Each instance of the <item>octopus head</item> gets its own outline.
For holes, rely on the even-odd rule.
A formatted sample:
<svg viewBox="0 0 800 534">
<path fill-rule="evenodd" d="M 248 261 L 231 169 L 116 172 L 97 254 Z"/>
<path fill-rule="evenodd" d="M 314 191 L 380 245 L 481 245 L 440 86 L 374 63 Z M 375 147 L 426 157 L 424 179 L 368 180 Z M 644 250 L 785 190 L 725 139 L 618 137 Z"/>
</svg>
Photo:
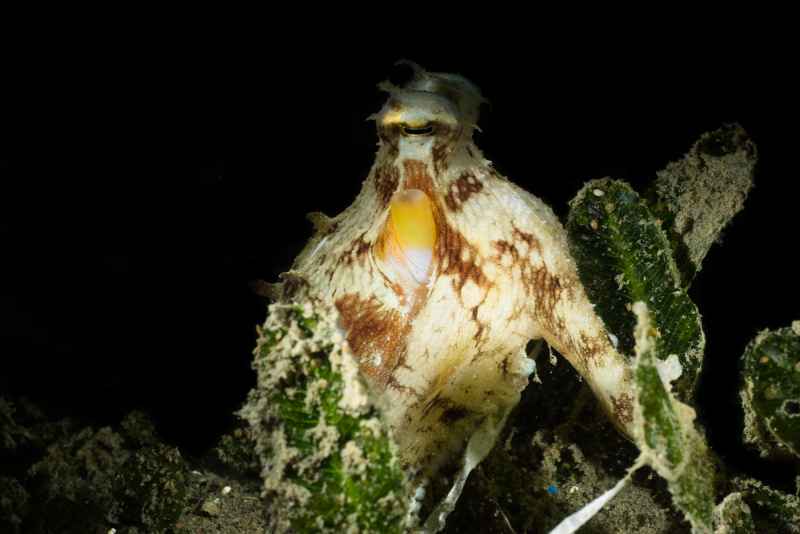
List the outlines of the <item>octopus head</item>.
<svg viewBox="0 0 800 534">
<path fill-rule="evenodd" d="M 372 250 L 381 270 L 403 295 L 407 310 L 420 301 L 420 297 L 435 271 L 437 241 L 442 238 L 446 213 L 454 203 L 453 182 L 461 176 L 457 169 L 472 167 L 479 158 L 480 153 L 471 140 L 477 125 L 480 105 L 485 101 L 477 87 L 461 75 L 429 72 L 410 62 L 405 62 L 413 68 L 413 77 L 402 88 L 385 81 L 378 86 L 390 94 L 382 109 L 370 118 L 375 120 L 381 147 L 372 180 L 383 210 L 375 220 L 385 221 Z"/>
<path fill-rule="evenodd" d="M 485 101 L 477 87 L 464 77 L 454 74 L 428 72 L 411 62 L 402 62 L 412 66 L 414 73 L 413 78 L 402 87 L 398 87 L 388 82 L 383 82 L 378 86 L 389 94 L 389 98 L 379 113 L 369 117 L 376 120 L 379 137 L 395 157 L 402 159 L 409 158 L 433 161 L 439 169 L 458 148 L 472 141 L 472 133 L 477 127 L 480 105 Z"/>
</svg>

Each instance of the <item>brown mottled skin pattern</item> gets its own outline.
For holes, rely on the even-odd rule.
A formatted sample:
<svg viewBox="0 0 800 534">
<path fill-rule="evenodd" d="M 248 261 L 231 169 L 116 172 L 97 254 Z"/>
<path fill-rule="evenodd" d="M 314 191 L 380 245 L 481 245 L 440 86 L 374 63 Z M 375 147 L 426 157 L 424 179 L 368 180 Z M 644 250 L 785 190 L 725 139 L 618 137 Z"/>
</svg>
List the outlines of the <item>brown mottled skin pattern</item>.
<svg viewBox="0 0 800 534">
<path fill-rule="evenodd" d="M 632 419 L 631 397 L 619 391 L 604 392 L 604 372 L 620 365 L 602 324 L 588 302 L 567 249 L 565 232 L 549 208 L 496 173 L 470 139 L 479 99 L 469 100 L 473 87 L 466 82 L 424 73 L 406 89 L 394 89 L 384 110 L 376 117 L 380 146 L 375 163 L 356 201 L 344 213 L 324 222 L 286 276 L 283 298 L 290 299 L 304 292 L 329 301 L 337 310 L 349 345 L 398 439 L 402 457 L 407 463 L 425 464 L 431 472 L 461 450 L 476 431 L 490 434 L 489 421 L 501 421 L 517 401 L 529 373 L 523 349 L 530 339 L 543 338 L 565 356 L 587 379 L 614 420 L 623 430 Z M 387 214 L 394 196 L 405 190 L 419 190 L 429 199 L 436 232 L 428 283 L 405 285 L 382 266 L 378 253 L 387 237 Z M 424 120 L 431 133 L 421 136 L 405 135 L 404 126 Z"/>
<path fill-rule="evenodd" d="M 445 203 L 448 209 L 454 212 L 460 210 L 462 205 L 469 200 L 472 195 L 481 192 L 483 188 L 483 184 L 475 178 L 474 174 L 468 171 L 464 171 L 459 177 L 450 187 L 450 189 L 445 197 Z"/>
<path fill-rule="evenodd" d="M 625 424 L 630 424 L 633 420 L 633 398 L 630 394 L 624 393 L 617 397 L 611 397 L 615 415 Z"/>
<path fill-rule="evenodd" d="M 399 181 L 399 173 L 397 167 L 393 165 L 384 165 L 376 170 L 375 176 L 376 180 L 375 188 L 383 205 L 388 205 L 397 189 Z"/>
</svg>

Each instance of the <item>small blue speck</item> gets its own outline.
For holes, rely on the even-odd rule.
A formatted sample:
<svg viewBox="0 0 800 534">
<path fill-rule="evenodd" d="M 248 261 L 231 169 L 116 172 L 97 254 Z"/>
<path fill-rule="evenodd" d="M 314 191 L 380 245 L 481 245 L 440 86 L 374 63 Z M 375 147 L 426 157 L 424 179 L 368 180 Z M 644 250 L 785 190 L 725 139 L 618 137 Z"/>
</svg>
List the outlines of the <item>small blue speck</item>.
<svg viewBox="0 0 800 534">
<path fill-rule="evenodd" d="M 554 485 L 553 486 L 552 484 L 547 487 L 547 492 L 552 495 L 554 495 L 558 492 L 558 488 Z"/>
</svg>

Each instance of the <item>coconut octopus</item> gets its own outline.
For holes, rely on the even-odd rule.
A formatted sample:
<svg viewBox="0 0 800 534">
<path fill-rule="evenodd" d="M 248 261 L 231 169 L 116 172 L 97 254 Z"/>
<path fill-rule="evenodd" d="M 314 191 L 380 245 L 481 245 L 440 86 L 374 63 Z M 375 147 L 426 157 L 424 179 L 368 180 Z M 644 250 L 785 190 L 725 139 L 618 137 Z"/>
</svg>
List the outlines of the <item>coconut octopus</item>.
<svg viewBox="0 0 800 534">
<path fill-rule="evenodd" d="M 413 64 L 414 77 L 401 88 L 385 82 L 379 86 L 390 94 L 386 104 L 374 116 L 380 144 L 372 167 L 354 203 L 334 218 L 310 213 L 317 231 L 283 278 L 278 297 L 286 301 L 304 294 L 328 303 L 338 311 L 339 323 L 358 365 L 398 444 L 401 461 L 432 474 L 449 460 L 462 454 L 468 471 L 489 451 L 510 410 L 515 406 L 535 367 L 525 352 L 529 340 L 543 339 L 565 357 L 585 379 L 615 424 L 626 433 L 632 421 L 631 372 L 585 293 L 569 250 L 566 231 L 547 204 L 499 174 L 472 140 L 483 98 L 478 88 L 460 75 L 428 72 Z"/>
</svg>

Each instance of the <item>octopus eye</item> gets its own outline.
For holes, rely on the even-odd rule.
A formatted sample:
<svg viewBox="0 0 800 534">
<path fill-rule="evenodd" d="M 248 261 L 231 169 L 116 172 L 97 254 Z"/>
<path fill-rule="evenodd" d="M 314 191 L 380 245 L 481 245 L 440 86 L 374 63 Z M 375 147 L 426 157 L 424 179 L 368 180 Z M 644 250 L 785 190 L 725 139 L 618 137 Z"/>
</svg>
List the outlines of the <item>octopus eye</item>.
<svg viewBox="0 0 800 534">
<path fill-rule="evenodd" d="M 433 123 L 427 123 L 420 127 L 413 127 L 406 125 L 402 126 L 402 131 L 403 135 L 410 136 L 425 136 L 433 134 L 434 128 Z"/>
</svg>

